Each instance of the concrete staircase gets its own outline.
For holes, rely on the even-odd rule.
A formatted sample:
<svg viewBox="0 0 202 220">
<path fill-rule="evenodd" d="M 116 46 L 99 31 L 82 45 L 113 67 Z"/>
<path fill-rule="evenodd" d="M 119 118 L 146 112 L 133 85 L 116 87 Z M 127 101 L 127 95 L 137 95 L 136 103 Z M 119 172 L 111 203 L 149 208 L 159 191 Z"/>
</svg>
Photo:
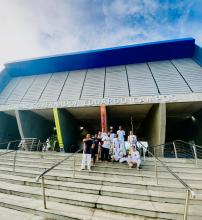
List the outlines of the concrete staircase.
<svg viewBox="0 0 202 220">
<path fill-rule="evenodd" d="M 0 157 L 0 219 L 73 219 L 106 220 L 161 219 L 183 219 L 184 206 L 185 200 L 185 189 L 177 180 L 162 167 L 158 167 L 158 186 L 156 181 L 154 169 L 154 163 L 152 158 L 147 158 L 141 170 L 129 169 L 126 164 L 114 163 L 104 163 L 98 162 L 91 173 L 84 171 L 80 171 L 81 158 L 81 154 L 75 155 L 76 166 L 75 177 L 73 177 L 73 159 L 72 157 L 51 171 L 45 176 L 47 203 L 47 209 L 43 209 L 42 192 L 40 183 L 36 183 L 36 176 L 55 163 L 63 159 L 68 154 L 54 153 L 27 152 L 19 151 L 17 154 L 16 171 L 12 172 L 14 152 Z M 202 218 L 202 163 L 200 160 L 197 168 L 191 159 L 162 159 L 171 169 L 197 192 L 197 199 L 190 200 L 189 213 L 188 219 L 198 220 Z"/>
</svg>

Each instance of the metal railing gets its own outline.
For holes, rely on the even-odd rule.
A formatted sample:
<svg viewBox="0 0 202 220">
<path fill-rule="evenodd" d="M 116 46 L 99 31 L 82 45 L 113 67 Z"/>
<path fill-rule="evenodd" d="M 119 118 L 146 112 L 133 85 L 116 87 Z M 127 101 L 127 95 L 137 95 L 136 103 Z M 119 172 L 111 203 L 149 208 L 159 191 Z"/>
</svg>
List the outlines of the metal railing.
<svg viewBox="0 0 202 220">
<path fill-rule="evenodd" d="M 14 153 L 13 164 L 13 172 L 15 172 L 16 162 L 17 152 L 19 148 L 19 146 L 20 140 L 16 140 L 12 141 L 4 142 L 0 143 L 0 147 L 1 145 L 6 146 L 6 152 L 0 154 L 0 156 L 6 155 L 12 153 Z M 11 148 L 12 150 L 9 149 Z"/>
<path fill-rule="evenodd" d="M 202 146 L 189 142 L 188 142 L 181 140 L 175 140 L 173 143 L 174 146 L 175 144 L 176 148 L 179 146 L 177 145 L 183 146 L 181 145 L 188 147 L 186 148 L 190 149 L 190 153 L 192 156 L 194 160 L 195 165 L 198 166 L 198 159 L 202 159 Z M 179 156 L 178 148 L 176 151 L 176 158 L 180 157 Z"/>
<path fill-rule="evenodd" d="M 161 148 L 162 156 L 172 158 L 185 158 L 190 159 L 191 162 L 193 159 L 193 163 L 197 166 L 199 165 L 198 160 L 198 159 L 202 159 L 202 146 L 195 144 L 191 142 L 187 142 L 182 140 L 174 140 L 176 141 L 165 143 L 167 144 L 163 144 L 149 147 L 151 152 L 153 152 L 155 156 L 157 152 L 157 148 Z M 202 163 L 200 164 L 201 166 L 202 164 Z M 158 150 L 159 152 L 159 149 Z"/>
<path fill-rule="evenodd" d="M 15 152 L 13 162 L 13 172 L 15 172 L 16 159 L 17 153 L 17 149 L 15 150 L 7 151 L 7 152 L 0 154 L 0 156 L 1 156 Z"/>
<path fill-rule="evenodd" d="M 174 172 L 161 160 L 157 157 L 147 148 L 147 150 L 148 154 L 154 158 L 154 167 L 156 180 L 157 186 L 158 184 L 158 162 L 173 176 L 185 187 L 186 191 L 186 193 L 184 211 L 183 219 L 186 220 L 187 220 L 189 205 L 190 196 L 191 198 L 195 198 L 196 196 L 196 194 L 194 190 L 186 183 Z M 139 142 L 143 148 L 144 150 L 145 148 L 145 146 L 140 142 Z M 162 146 L 163 144 L 159 145 L 155 146 L 157 147 Z M 153 147 L 155 147 L 154 145 Z"/>
<path fill-rule="evenodd" d="M 25 138 L 20 140 L 15 140 L 11 141 L 3 142 L 0 143 L 0 148 L 3 144 L 4 149 L 6 149 L 6 152 L 0 154 L 0 156 L 6 155 L 12 153 L 14 153 L 13 166 L 13 172 L 15 172 L 16 163 L 17 155 L 18 150 L 23 150 L 23 149 L 26 144 L 27 150 L 29 150 L 29 147 L 33 147 L 37 139 L 37 146 L 39 146 L 40 140 L 39 140 L 36 138 Z"/>
<path fill-rule="evenodd" d="M 72 157 L 73 155 L 73 179 L 75 176 L 75 154 L 80 152 L 83 149 L 80 149 L 76 151 L 77 152 L 72 153 L 57 163 L 53 165 L 49 168 L 44 171 L 39 175 L 36 178 L 36 182 L 39 182 L 40 178 L 42 179 L 41 186 L 42 190 L 42 194 L 44 209 L 47 209 L 46 197 L 45 190 L 45 175 L 56 167 L 63 163 L 66 160 Z"/>
</svg>

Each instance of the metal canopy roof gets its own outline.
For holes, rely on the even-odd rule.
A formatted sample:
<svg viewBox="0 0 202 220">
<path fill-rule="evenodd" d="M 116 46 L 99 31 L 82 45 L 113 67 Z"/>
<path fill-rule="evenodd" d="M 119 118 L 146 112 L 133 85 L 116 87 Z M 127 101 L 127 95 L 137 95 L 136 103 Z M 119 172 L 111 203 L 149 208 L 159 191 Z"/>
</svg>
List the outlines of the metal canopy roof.
<svg viewBox="0 0 202 220">
<path fill-rule="evenodd" d="M 11 76 L 23 76 L 27 75 L 66 71 L 84 69 L 95 68 L 109 66 L 113 66 L 127 64 L 148 62 L 155 61 L 164 60 L 168 60 L 180 58 L 189 58 L 193 56 L 195 48 L 195 39 L 191 38 L 186 38 L 182 39 L 179 39 L 163 41 L 147 43 L 125 46 L 110 48 L 87 51 L 58 55 L 54 56 L 44 57 L 9 63 L 5 64 L 6 69 Z"/>
</svg>

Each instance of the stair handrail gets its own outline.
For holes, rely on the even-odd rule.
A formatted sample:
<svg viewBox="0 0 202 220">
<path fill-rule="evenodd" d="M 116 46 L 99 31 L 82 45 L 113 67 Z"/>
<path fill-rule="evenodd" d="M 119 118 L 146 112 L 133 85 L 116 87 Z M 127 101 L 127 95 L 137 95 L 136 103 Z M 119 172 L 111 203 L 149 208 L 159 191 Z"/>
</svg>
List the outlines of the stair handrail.
<svg viewBox="0 0 202 220">
<path fill-rule="evenodd" d="M 75 176 L 75 154 L 80 152 L 83 149 L 81 148 L 76 151 L 77 152 L 72 153 L 53 165 L 49 168 L 45 169 L 45 171 L 41 172 L 42 173 L 37 176 L 35 181 L 38 182 L 39 182 L 40 178 L 42 179 L 41 185 L 42 191 L 43 201 L 44 209 L 47 209 L 46 201 L 45 188 L 45 176 L 44 178 L 45 174 L 46 174 L 52 170 L 56 167 L 63 163 L 66 160 L 73 156 L 73 179 Z"/>
<path fill-rule="evenodd" d="M 17 142 L 19 142 L 19 140 L 15 140 L 17 141 L 12 141 L 6 142 L 3 144 L 8 143 L 7 147 L 7 151 L 3 153 L 0 154 L 0 156 L 7 155 L 7 154 L 16 153 L 14 154 L 13 163 L 13 172 L 15 172 L 16 163 L 16 159 L 17 155 L 18 147 L 17 148 L 13 148 L 15 149 L 13 150 L 8 151 L 10 146 L 10 143 Z"/>
<path fill-rule="evenodd" d="M 195 161 L 195 165 L 197 168 L 198 164 L 198 157 L 197 153 L 198 153 L 196 149 L 197 148 L 201 149 L 202 151 L 202 146 L 196 144 L 181 140 L 176 140 L 172 142 L 174 143 L 173 144 L 175 147 L 176 143 L 182 143 L 190 145 L 192 147 Z"/>
<path fill-rule="evenodd" d="M 198 147 L 202 149 L 202 146 L 200 145 L 199 145 L 185 141 L 181 140 L 176 140 L 172 142 L 180 142 L 194 146 Z"/>
<path fill-rule="evenodd" d="M 190 195 L 191 195 L 192 198 L 196 198 L 196 192 L 184 181 L 173 171 L 161 160 L 157 157 L 151 152 L 139 141 L 139 142 L 144 149 L 147 149 L 148 153 L 155 159 L 155 174 L 157 181 L 157 185 L 158 183 L 157 166 L 157 162 L 159 162 L 162 166 L 166 168 L 166 170 L 180 182 L 186 189 L 186 197 L 184 210 L 184 214 L 183 219 L 186 220 L 187 220 L 188 211 Z"/>
</svg>

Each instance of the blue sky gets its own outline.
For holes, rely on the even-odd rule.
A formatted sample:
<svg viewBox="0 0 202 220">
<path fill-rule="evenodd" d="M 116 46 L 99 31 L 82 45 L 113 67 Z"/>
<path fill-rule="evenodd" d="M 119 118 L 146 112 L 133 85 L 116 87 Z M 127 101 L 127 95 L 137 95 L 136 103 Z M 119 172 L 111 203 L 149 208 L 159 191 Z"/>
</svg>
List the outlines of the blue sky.
<svg viewBox="0 0 202 220">
<path fill-rule="evenodd" d="M 198 45 L 202 46 L 202 0 L 185 0 L 181 1 L 173 0 L 103 0 L 0 0 L 0 31 L 0 65 L 6 62 L 16 60 L 62 53 L 123 45 L 185 37 L 194 37 Z"/>
</svg>

